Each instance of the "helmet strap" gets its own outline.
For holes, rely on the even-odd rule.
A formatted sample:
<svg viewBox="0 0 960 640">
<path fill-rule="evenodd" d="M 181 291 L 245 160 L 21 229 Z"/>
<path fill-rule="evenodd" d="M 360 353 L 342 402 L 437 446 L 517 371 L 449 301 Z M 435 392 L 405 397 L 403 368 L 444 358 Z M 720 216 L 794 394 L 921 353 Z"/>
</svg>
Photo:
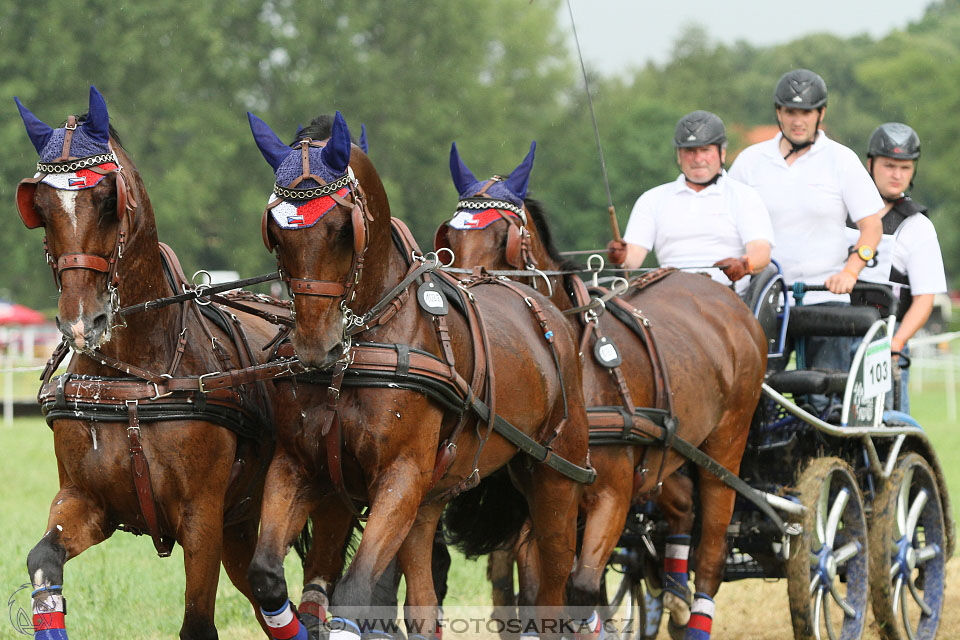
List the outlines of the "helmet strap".
<svg viewBox="0 0 960 640">
<path fill-rule="evenodd" d="M 722 167 L 720 172 L 719 172 L 709 180 L 702 182 L 698 182 L 691 180 L 685 175 L 684 177 L 687 182 L 701 186 L 706 187 L 717 183 L 722 174 Z"/>
</svg>

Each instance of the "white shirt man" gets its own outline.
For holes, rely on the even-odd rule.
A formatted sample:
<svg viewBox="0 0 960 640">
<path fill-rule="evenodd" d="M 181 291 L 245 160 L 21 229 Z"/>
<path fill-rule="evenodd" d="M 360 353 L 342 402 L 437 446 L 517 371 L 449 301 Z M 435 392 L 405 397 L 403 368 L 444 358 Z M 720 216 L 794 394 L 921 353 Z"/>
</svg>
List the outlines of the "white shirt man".
<svg viewBox="0 0 960 640">
<path fill-rule="evenodd" d="M 717 268 L 706 269 L 714 280 L 728 285 L 748 275 L 761 272 L 768 264 L 774 239 L 771 224 L 762 200 L 752 189 L 728 177 L 723 169 L 726 150 L 726 138 L 723 123 L 716 115 L 705 111 L 696 111 L 682 117 L 677 124 L 674 140 L 681 173 L 676 180 L 645 192 L 637 201 L 632 211 L 623 241 L 612 241 L 608 246 L 610 260 L 629 269 L 639 267 L 650 250 L 656 251 L 660 264 L 679 268 L 712 266 Z M 748 285 L 745 279 L 736 286 L 741 292 Z"/>
<path fill-rule="evenodd" d="M 782 133 L 771 140 L 752 145 L 739 154 L 730 171 L 730 175 L 756 189 L 766 204 L 778 242 L 772 256 L 781 266 L 785 280 L 789 283 L 800 281 L 810 284 L 823 284 L 834 275 L 845 270 L 849 259 L 848 248 L 851 244 L 844 231 L 847 216 L 856 223 L 876 214 L 883 204 L 871 179 L 852 150 L 828 138 L 820 129 L 814 141 L 800 155 L 784 160 L 784 137 Z M 831 300 L 849 300 L 846 295 L 840 296 L 825 292 L 810 292 L 804 299 L 804 305 Z M 850 279 L 850 288 L 859 273 L 852 273 Z"/>
<path fill-rule="evenodd" d="M 726 257 L 743 255 L 749 242 L 759 242 L 774 246 L 774 234 L 767 211 L 759 195 L 752 189 L 728 176 L 722 170 L 716 182 L 697 191 L 690 186 L 685 175 L 681 173 L 675 181 L 650 189 L 636 201 L 623 237 L 626 242 L 643 248 L 645 253 L 654 250 L 661 265 L 682 268 L 708 266 Z M 702 269 L 718 282 L 728 285 L 732 282 L 720 268 Z M 737 281 L 737 292 L 742 292 L 750 281 L 745 278 Z"/>
</svg>

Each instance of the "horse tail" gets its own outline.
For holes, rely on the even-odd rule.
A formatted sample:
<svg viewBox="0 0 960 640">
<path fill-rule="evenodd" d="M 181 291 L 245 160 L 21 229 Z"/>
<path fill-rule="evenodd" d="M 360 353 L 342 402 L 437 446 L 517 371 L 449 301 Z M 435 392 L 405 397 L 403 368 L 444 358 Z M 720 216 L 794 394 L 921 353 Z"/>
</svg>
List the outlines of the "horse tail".
<svg viewBox="0 0 960 640">
<path fill-rule="evenodd" d="M 500 549 L 510 548 L 516 540 L 522 526 L 529 516 L 528 506 L 523 496 L 515 487 L 505 466 L 482 480 L 478 486 L 455 497 L 446 507 L 443 519 L 447 540 L 470 559 Z"/>
<path fill-rule="evenodd" d="M 296 553 L 299 557 L 301 561 L 301 566 L 306 567 L 307 557 L 313 543 L 313 527 L 311 519 L 308 517 L 301 531 L 293 543 L 293 547 Z"/>
<path fill-rule="evenodd" d="M 312 547 L 313 541 L 313 526 L 312 521 L 309 517 L 292 545 L 301 562 L 302 567 L 306 567 L 307 557 Z M 362 530 L 358 521 L 355 518 L 352 523 L 350 535 L 343 550 L 343 555 L 345 560 L 351 559 L 355 554 L 360 542 Z"/>
</svg>

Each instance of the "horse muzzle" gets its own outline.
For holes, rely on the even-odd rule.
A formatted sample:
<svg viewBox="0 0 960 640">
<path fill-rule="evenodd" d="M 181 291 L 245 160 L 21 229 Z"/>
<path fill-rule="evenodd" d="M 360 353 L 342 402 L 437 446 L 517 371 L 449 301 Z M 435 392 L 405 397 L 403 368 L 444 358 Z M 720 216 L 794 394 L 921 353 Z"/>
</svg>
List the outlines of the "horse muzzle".
<svg viewBox="0 0 960 640">
<path fill-rule="evenodd" d="M 96 350 L 110 339 L 110 312 L 99 312 L 94 314 L 81 314 L 73 320 L 63 320 L 59 314 L 56 319 L 56 325 L 70 347 L 79 351 Z"/>
</svg>

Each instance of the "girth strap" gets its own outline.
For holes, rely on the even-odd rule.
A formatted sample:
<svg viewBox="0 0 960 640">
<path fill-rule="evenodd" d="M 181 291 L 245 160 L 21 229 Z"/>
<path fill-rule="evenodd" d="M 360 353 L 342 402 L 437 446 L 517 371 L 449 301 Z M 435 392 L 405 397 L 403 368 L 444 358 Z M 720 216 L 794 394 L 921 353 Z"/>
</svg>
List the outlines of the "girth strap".
<svg viewBox="0 0 960 640">
<path fill-rule="evenodd" d="M 126 401 L 129 423 L 127 431 L 132 474 L 139 505 L 149 534 L 160 557 L 169 557 L 172 550 L 172 540 L 168 537 L 162 535 L 157 514 L 157 505 L 154 497 L 147 458 L 144 453 L 140 437 L 141 433 L 136 400 Z"/>
</svg>

